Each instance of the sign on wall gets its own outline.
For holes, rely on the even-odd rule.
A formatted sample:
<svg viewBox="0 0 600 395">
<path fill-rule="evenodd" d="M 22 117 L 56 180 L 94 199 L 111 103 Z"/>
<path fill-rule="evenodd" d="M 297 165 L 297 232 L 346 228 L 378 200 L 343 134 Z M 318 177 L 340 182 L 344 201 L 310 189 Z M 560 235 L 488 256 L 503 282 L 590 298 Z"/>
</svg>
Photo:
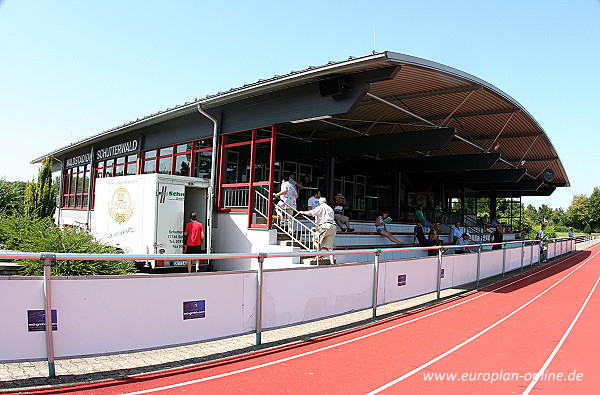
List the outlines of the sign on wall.
<svg viewBox="0 0 600 395">
<path fill-rule="evenodd" d="M 27 310 L 28 320 L 28 332 L 41 331 L 46 331 L 45 314 L 45 310 Z M 52 331 L 57 331 L 57 310 L 51 310 Z"/>
<path fill-rule="evenodd" d="M 205 318 L 205 300 L 200 300 L 198 301 L 191 301 L 183 302 L 183 319 L 185 320 L 190 319 Z"/>
<path fill-rule="evenodd" d="M 402 275 L 398 275 L 398 286 L 402 286 L 406 285 L 407 275 L 405 274 L 400 274 Z"/>
</svg>

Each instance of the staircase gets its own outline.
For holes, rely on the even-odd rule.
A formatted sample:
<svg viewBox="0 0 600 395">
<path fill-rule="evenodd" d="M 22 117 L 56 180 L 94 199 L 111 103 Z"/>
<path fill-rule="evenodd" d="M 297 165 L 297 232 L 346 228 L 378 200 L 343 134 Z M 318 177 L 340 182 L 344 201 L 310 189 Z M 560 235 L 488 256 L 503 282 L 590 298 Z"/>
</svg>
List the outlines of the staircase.
<svg viewBox="0 0 600 395">
<path fill-rule="evenodd" d="M 277 240 L 280 244 L 283 243 L 292 247 L 297 246 L 304 251 L 311 251 L 313 243 L 313 230 L 317 225 L 311 220 L 303 216 L 298 217 L 298 211 L 294 209 L 291 215 L 279 206 L 275 205 L 273 212 L 272 226 L 278 230 Z M 256 187 L 254 190 L 255 194 L 254 199 L 254 211 L 257 218 L 257 222 L 267 222 L 269 205 L 274 203 L 268 198 L 268 189 L 265 187 Z"/>
</svg>

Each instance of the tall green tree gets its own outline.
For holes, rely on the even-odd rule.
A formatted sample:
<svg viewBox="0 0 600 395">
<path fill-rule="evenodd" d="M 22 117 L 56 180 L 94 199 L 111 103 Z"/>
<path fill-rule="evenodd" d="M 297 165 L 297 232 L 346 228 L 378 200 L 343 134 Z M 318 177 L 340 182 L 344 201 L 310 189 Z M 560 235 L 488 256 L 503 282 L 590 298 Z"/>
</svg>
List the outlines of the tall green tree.
<svg viewBox="0 0 600 395">
<path fill-rule="evenodd" d="M 53 185 L 52 178 L 52 158 L 46 157 L 43 161 L 40 169 L 38 173 L 38 177 L 37 182 L 28 182 L 25 188 L 24 209 L 25 214 L 32 218 L 39 218 L 52 217 L 56 207 L 57 188 Z"/>
<path fill-rule="evenodd" d="M 567 210 L 566 217 L 566 225 L 574 227 L 578 229 L 582 229 L 592 221 L 591 214 L 589 209 L 588 198 L 586 195 L 583 194 L 579 195 L 574 195 L 572 199 L 571 204 Z"/>
<path fill-rule="evenodd" d="M 588 200 L 588 207 L 590 218 L 590 224 L 596 231 L 600 226 L 600 188 L 595 187 L 593 191 Z"/>
<path fill-rule="evenodd" d="M 2 214 L 11 215 L 17 213 L 22 213 L 23 211 L 24 192 L 26 183 L 21 181 L 15 181 L 11 182 L 4 179 L 0 179 L 0 213 Z"/>
</svg>

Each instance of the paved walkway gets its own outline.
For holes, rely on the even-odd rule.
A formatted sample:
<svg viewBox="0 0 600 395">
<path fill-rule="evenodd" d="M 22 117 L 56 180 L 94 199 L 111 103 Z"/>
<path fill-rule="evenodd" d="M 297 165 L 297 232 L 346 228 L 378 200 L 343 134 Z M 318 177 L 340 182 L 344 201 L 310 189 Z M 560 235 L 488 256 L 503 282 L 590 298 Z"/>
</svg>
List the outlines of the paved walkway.
<svg viewBox="0 0 600 395">
<path fill-rule="evenodd" d="M 19 389 L 81 383 L 122 378 L 147 373 L 186 366 L 243 354 L 254 351 L 305 340 L 363 325 L 413 309 L 427 306 L 436 303 L 436 292 L 423 296 L 378 307 L 378 316 L 374 320 L 371 309 L 299 325 L 263 332 L 262 337 L 263 344 L 259 346 L 255 345 L 256 338 L 255 333 L 189 345 L 138 352 L 80 358 L 55 360 L 56 377 L 48 378 L 48 365 L 46 361 L 11 363 L 0 364 L 0 390 Z M 474 289 L 472 284 L 464 287 L 443 290 L 441 300 Z M 503 279 L 500 277 L 494 277 L 481 282 L 481 287 Z M 519 270 L 506 274 L 510 277 L 520 274 Z M 531 267 L 526 267 L 524 271 L 529 271 Z"/>
</svg>

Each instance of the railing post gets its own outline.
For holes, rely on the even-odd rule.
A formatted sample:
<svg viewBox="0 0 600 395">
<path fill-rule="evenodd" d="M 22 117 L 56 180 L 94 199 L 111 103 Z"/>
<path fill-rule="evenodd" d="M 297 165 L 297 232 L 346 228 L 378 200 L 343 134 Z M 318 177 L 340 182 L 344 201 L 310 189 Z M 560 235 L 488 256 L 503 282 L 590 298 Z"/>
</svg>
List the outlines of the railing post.
<svg viewBox="0 0 600 395">
<path fill-rule="evenodd" d="M 381 250 L 379 249 L 375 252 L 374 267 L 373 292 L 373 296 L 372 315 L 374 319 L 377 315 L 378 295 L 378 284 L 380 260 Z"/>
<path fill-rule="evenodd" d="M 262 299 L 263 291 L 262 293 L 263 285 L 263 267 L 264 261 L 266 254 L 259 254 L 258 259 L 257 284 L 256 314 L 256 344 L 258 345 L 262 344 L 262 305 L 263 297 Z"/>
<path fill-rule="evenodd" d="M 524 259 L 524 255 L 525 241 L 523 241 L 521 247 L 521 256 L 520 269 L 521 273 L 523 271 Z"/>
<path fill-rule="evenodd" d="M 506 245 L 504 244 L 502 245 L 503 255 L 502 272 L 502 276 L 504 279 L 505 275 L 506 259 Z"/>
<path fill-rule="evenodd" d="M 442 251 L 440 247 L 438 250 L 438 262 L 437 289 L 437 299 L 440 299 L 441 295 L 441 284 L 442 264 Z"/>
<path fill-rule="evenodd" d="M 556 239 L 554 239 L 553 242 L 554 253 L 553 257 L 556 258 L 557 256 Z"/>
<path fill-rule="evenodd" d="M 531 242 L 530 247 L 530 269 L 533 265 L 533 261 L 534 257 L 533 258 L 534 248 L 534 242 Z"/>
<path fill-rule="evenodd" d="M 52 321 L 51 298 L 51 269 L 52 261 L 56 259 L 56 255 L 52 253 L 41 253 L 41 259 L 43 259 L 44 277 L 45 319 L 46 337 L 48 368 L 48 377 L 55 377 L 55 364 L 53 340 Z"/>
<path fill-rule="evenodd" d="M 480 277 L 480 271 L 481 257 L 482 247 L 483 246 L 479 245 L 477 255 L 477 270 L 476 287 L 479 287 Z"/>
</svg>

